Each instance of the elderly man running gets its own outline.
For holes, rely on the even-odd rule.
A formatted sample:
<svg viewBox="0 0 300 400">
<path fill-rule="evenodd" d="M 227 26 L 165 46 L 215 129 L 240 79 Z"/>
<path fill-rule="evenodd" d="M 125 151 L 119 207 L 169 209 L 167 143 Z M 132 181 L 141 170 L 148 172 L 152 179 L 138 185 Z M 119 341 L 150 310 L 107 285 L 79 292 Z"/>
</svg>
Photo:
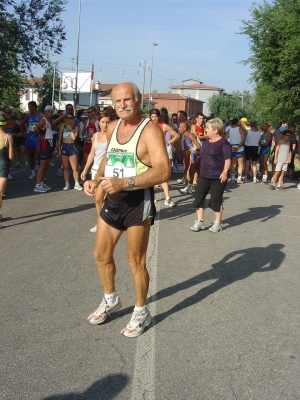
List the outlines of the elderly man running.
<svg viewBox="0 0 300 400">
<path fill-rule="evenodd" d="M 141 95 L 137 86 L 131 83 L 121 83 L 112 90 L 112 99 L 117 113 L 120 119 L 109 124 L 107 131 L 108 148 L 94 180 L 85 182 L 84 186 L 86 194 L 94 196 L 94 190 L 98 187 L 106 193 L 98 224 L 94 256 L 97 264 L 99 276 L 104 290 L 104 298 L 99 307 L 88 317 L 88 321 L 93 324 L 102 324 L 111 313 L 118 311 L 121 307 L 121 302 L 116 292 L 114 279 L 116 270 L 113 254 L 114 249 L 123 231 L 127 231 L 127 253 L 128 261 L 132 274 L 136 299 L 134 311 L 129 323 L 120 333 L 126 337 L 135 337 L 141 335 L 146 327 L 151 323 L 151 317 L 146 302 L 149 283 L 149 276 L 146 267 L 146 252 L 148 244 L 150 229 L 155 217 L 154 192 L 153 186 L 169 180 L 170 168 L 164 139 L 161 129 L 151 121 L 140 113 Z"/>
</svg>

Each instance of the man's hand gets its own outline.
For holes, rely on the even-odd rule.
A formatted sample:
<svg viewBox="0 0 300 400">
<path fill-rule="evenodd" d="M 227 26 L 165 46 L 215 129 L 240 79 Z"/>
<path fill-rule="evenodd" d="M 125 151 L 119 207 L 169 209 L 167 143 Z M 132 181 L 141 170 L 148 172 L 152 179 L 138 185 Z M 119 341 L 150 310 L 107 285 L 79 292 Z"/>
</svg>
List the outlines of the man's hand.
<svg viewBox="0 0 300 400">
<path fill-rule="evenodd" d="M 121 191 L 126 188 L 124 181 L 125 180 L 121 178 L 107 177 L 101 177 L 100 179 L 102 180 L 101 185 L 103 189 L 106 193 L 111 194 L 117 193 Z"/>
</svg>

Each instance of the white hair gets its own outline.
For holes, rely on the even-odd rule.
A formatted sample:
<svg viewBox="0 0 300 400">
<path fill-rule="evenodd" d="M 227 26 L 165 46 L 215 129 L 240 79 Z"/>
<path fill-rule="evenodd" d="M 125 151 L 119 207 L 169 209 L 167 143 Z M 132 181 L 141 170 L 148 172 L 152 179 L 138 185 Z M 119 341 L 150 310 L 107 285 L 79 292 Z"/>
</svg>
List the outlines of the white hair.
<svg viewBox="0 0 300 400">
<path fill-rule="evenodd" d="M 132 86 L 133 92 L 135 99 L 135 101 L 139 101 L 139 99 L 141 95 L 141 93 L 138 87 L 135 83 L 129 82 L 123 82 L 120 84 L 127 84 Z M 111 97 L 113 100 L 114 92 L 115 88 L 120 85 L 117 85 L 117 86 L 113 88 L 111 93 Z"/>
</svg>

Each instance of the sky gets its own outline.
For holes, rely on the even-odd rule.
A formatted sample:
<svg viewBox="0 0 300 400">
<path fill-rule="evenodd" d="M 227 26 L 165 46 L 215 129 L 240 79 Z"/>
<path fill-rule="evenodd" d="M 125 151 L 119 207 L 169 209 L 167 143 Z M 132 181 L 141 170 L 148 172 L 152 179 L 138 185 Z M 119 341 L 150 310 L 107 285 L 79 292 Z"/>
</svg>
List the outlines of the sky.
<svg viewBox="0 0 300 400">
<path fill-rule="evenodd" d="M 231 1 L 173 0 L 96 0 L 81 0 L 79 58 L 78 71 L 90 71 L 94 62 L 94 80 L 103 83 L 118 83 L 124 81 L 132 81 L 142 88 L 143 76 L 141 61 L 146 61 L 145 93 L 149 92 L 150 80 L 150 69 L 153 61 L 152 90 L 169 93 L 171 85 L 177 85 L 187 79 L 197 79 L 205 84 L 219 87 L 228 92 L 249 90 L 254 91 L 249 81 L 251 70 L 248 66 L 244 66 L 241 62 L 249 57 L 249 41 L 247 36 L 238 34 L 243 20 L 251 19 L 250 10 L 254 2 L 246 0 Z M 59 70 L 65 72 L 75 70 L 76 64 L 78 29 L 79 0 L 69 0 L 61 17 L 65 25 L 67 39 L 64 43 L 63 54 L 50 56 L 51 61 L 57 61 Z M 32 71 L 36 77 L 42 76 L 43 70 L 38 67 Z M 159 44 L 154 48 L 153 43 Z M 257 0 L 260 4 L 263 0 Z"/>
</svg>

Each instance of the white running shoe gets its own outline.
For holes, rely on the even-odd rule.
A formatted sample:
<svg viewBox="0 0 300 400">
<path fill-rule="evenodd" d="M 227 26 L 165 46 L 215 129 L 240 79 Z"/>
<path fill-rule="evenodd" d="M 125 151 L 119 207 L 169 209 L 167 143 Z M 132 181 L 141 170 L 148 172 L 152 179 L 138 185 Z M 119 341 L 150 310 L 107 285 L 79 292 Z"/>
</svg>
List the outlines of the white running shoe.
<svg viewBox="0 0 300 400">
<path fill-rule="evenodd" d="M 97 232 L 97 225 L 94 226 L 94 227 L 90 229 L 90 232 L 95 233 Z"/>
<path fill-rule="evenodd" d="M 81 191 L 83 190 L 83 188 L 78 182 L 76 183 L 75 184 L 74 189 Z"/>
<path fill-rule="evenodd" d="M 169 197 L 168 199 L 166 198 L 164 202 L 164 205 L 171 207 L 174 207 L 176 205 L 174 201 Z"/>
<path fill-rule="evenodd" d="M 70 190 L 70 186 L 68 181 L 67 183 L 66 181 L 65 186 L 63 189 L 65 191 Z"/>
<path fill-rule="evenodd" d="M 205 229 L 205 225 L 204 221 L 201 221 L 197 219 L 194 224 L 190 229 L 195 232 L 197 232 L 201 230 L 204 230 Z"/>
<path fill-rule="evenodd" d="M 115 303 L 111 304 L 108 304 L 104 298 L 99 306 L 93 313 L 89 315 L 88 320 L 91 324 L 100 324 L 104 322 L 110 315 L 111 314 L 119 310 L 122 306 L 121 300 L 120 300 L 118 296 L 117 295 Z"/>
<path fill-rule="evenodd" d="M 180 192 L 184 194 L 193 194 L 192 187 L 190 187 L 186 186 L 184 189 L 180 189 Z"/>
<path fill-rule="evenodd" d="M 221 231 L 222 231 L 222 224 L 217 222 L 218 221 L 214 221 L 213 225 L 209 228 L 210 231 L 215 233 Z"/>
<path fill-rule="evenodd" d="M 41 185 L 43 184 L 36 184 L 35 189 L 34 187 L 34 192 L 39 193 L 45 193 L 48 191 Z"/>
<path fill-rule="evenodd" d="M 43 183 L 41 184 L 44 189 L 46 189 L 46 191 L 52 190 L 51 189 L 51 187 L 46 185 L 47 184 Z"/>
<path fill-rule="evenodd" d="M 36 176 L 35 172 L 31 172 L 33 173 L 28 177 L 28 180 L 33 180 Z"/>
<path fill-rule="evenodd" d="M 151 319 L 152 319 L 149 311 L 147 307 L 146 308 L 146 313 L 140 313 L 136 311 L 134 311 L 130 320 L 130 321 L 125 328 L 121 331 L 121 335 L 128 337 L 136 337 L 142 334 L 145 328 L 151 323 Z"/>
</svg>

